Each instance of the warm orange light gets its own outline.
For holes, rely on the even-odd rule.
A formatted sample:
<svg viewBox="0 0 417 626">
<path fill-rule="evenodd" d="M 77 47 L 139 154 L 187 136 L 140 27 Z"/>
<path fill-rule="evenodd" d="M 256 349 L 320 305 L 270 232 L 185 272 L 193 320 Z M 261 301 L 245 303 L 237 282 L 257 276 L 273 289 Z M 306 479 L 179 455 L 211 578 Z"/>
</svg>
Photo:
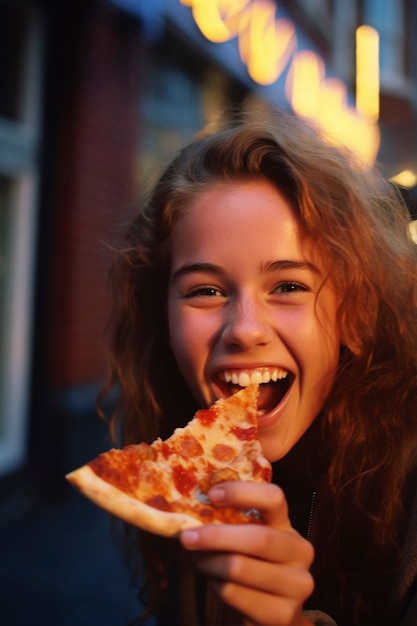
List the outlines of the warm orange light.
<svg viewBox="0 0 417 626">
<path fill-rule="evenodd" d="M 380 141 L 379 127 L 370 119 L 359 116 L 357 112 L 348 105 L 346 85 L 337 78 L 325 78 L 325 69 L 323 61 L 317 54 L 311 51 L 300 51 L 294 57 L 286 83 L 286 96 L 295 112 L 302 117 L 313 120 L 317 123 L 329 141 L 347 146 L 360 155 L 364 162 L 369 164 L 375 161 Z"/>
<path fill-rule="evenodd" d="M 258 3 L 253 3 L 245 15 L 245 22 L 239 38 L 239 45 L 240 55 L 248 70 L 249 74 L 254 81 L 262 85 L 268 85 L 274 83 L 283 71 L 295 49 L 296 44 L 295 29 L 291 22 L 285 19 L 275 19 L 276 7 L 270 1 L 260 0 Z"/>
<path fill-rule="evenodd" d="M 324 79 L 325 73 L 324 63 L 319 56 L 310 51 L 300 51 L 294 57 L 286 83 L 285 91 L 287 99 L 291 104 L 294 111 L 298 114 L 304 117 L 313 118 L 319 114 L 320 108 L 320 85 Z"/>
<path fill-rule="evenodd" d="M 363 115 L 376 121 L 379 117 L 379 34 L 374 28 L 364 25 L 358 28 L 356 32 L 356 109 Z"/>
<path fill-rule="evenodd" d="M 390 178 L 390 180 L 401 187 L 407 188 L 411 188 L 417 185 L 417 175 L 411 170 L 407 169 L 400 172 L 396 175 Z"/>
<path fill-rule="evenodd" d="M 375 161 L 380 141 L 380 134 L 374 107 L 363 104 L 362 95 L 358 99 L 358 111 L 348 105 L 346 85 L 336 78 L 326 78 L 324 60 L 312 50 L 297 50 L 297 38 L 294 25 L 287 19 L 276 19 L 276 4 L 270 0 L 179 0 L 182 4 L 191 8 L 195 22 L 204 36 L 212 42 L 224 42 L 236 37 L 241 57 L 252 79 L 263 86 L 273 84 L 288 65 L 289 70 L 285 88 L 287 98 L 298 115 L 316 121 L 330 141 L 347 145 L 361 156 L 364 162 L 370 164 Z M 372 49 L 372 62 L 368 59 L 367 69 L 358 78 L 359 92 L 364 93 L 360 86 L 365 84 L 375 104 L 376 91 L 375 78 L 378 74 L 375 70 L 375 38 L 372 32 L 358 29 L 358 41 L 367 41 L 368 51 Z M 365 48 L 360 44 L 362 51 L 359 55 L 358 67 L 365 68 Z M 372 80 L 363 78 L 372 74 Z"/>
<path fill-rule="evenodd" d="M 410 230 L 413 241 L 417 244 L 417 220 L 413 220 L 415 221 L 410 222 Z"/>
<path fill-rule="evenodd" d="M 194 19 L 203 35 L 212 42 L 219 43 L 227 41 L 237 36 L 240 30 L 240 23 L 243 16 L 242 12 L 251 2 L 251 0 L 180 0 L 180 3 L 191 8 Z"/>
</svg>

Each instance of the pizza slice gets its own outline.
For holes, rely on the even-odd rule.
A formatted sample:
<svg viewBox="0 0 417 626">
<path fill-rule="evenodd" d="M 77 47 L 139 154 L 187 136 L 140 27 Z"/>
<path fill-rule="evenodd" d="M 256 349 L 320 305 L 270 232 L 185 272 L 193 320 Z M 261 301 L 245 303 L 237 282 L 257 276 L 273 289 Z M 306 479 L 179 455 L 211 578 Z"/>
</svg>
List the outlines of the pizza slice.
<svg viewBox="0 0 417 626">
<path fill-rule="evenodd" d="M 172 536 L 189 527 L 218 522 L 229 523 L 263 523 L 256 511 L 243 511 L 212 506 L 207 495 L 208 490 L 217 483 L 232 480 L 264 482 L 271 480 L 272 470 L 269 461 L 263 456 L 258 437 L 257 420 L 257 407 L 258 385 L 250 385 L 228 398 L 216 401 L 210 408 L 197 411 L 192 420 L 183 428 L 177 428 L 166 441 L 158 438 L 152 444 L 142 443 L 104 452 L 85 465 L 68 474 L 66 478 L 87 497 L 110 513 L 129 523 L 151 532 L 166 536 Z"/>
</svg>

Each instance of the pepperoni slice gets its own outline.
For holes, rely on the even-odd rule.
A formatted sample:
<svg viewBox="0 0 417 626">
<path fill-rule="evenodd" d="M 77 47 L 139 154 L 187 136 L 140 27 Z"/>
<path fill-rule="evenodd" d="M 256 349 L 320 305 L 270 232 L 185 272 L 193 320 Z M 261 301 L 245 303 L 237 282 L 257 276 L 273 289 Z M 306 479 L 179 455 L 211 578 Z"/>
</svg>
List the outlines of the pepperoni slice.
<svg viewBox="0 0 417 626">
<path fill-rule="evenodd" d="M 202 456 L 204 453 L 203 447 L 201 445 L 195 437 L 190 435 L 185 435 L 179 439 L 178 443 L 177 452 L 186 458 L 191 457 L 195 457 Z"/>
<path fill-rule="evenodd" d="M 182 466 L 177 465 L 172 468 L 173 473 L 173 477 L 174 483 L 179 493 L 185 496 L 190 495 L 191 490 L 196 486 L 197 480 L 194 472 L 185 468 Z"/>
<path fill-rule="evenodd" d="M 196 413 L 195 417 L 201 422 L 203 426 L 208 427 L 217 419 L 218 415 L 217 411 L 215 406 L 213 406 L 208 409 L 201 409 Z"/>
<path fill-rule="evenodd" d="M 155 495 L 150 498 L 145 500 L 145 503 L 148 505 L 163 511 L 167 511 L 168 512 L 173 510 L 172 506 L 166 499 L 163 495 Z"/>
<path fill-rule="evenodd" d="M 214 458 L 219 461 L 228 462 L 232 460 L 236 455 L 234 448 L 228 445 L 224 444 L 216 444 L 211 451 Z"/>
</svg>

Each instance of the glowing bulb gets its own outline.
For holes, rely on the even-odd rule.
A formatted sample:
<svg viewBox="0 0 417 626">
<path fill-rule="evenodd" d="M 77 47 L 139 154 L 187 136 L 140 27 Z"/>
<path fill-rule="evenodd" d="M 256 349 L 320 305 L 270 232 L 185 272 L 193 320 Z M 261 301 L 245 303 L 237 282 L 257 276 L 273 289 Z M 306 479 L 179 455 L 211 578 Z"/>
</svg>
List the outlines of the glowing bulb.
<svg viewBox="0 0 417 626">
<path fill-rule="evenodd" d="M 364 25 L 358 28 L 356 32 L 356 109 L 363 115 L 375 121 L 379 118 L 379 34 L 374 28 Z"/>
</svg>

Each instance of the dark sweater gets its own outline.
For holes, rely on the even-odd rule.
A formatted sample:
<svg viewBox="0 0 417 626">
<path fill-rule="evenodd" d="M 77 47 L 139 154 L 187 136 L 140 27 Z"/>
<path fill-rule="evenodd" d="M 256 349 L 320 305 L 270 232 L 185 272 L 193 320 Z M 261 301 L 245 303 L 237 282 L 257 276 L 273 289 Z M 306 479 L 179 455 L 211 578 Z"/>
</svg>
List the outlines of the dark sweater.
<svg viewBox="0 0 417 626">
<path fill-rule="evenodd" d="M 409 464 L 408 475 L 404 478 L 408 486 L 404 503 L 405 515 L 403 530 L 398 539 L 401 550 L 401 557 L 396 553 L 388 557 L 386 563 L 380 564 L 374 569 L 368 567 L 366 582 L 369 588 L 366 593 L 369 603 L 369 609 L 355 612 L 355 602 L 348 594 L 340 598 L 337 570 L 323 567 L 321 559 L 326 547 L 326 537 L 323 536 L 321 519 L 326 519 L 326 471 L 328 463 L 319 442 L 320 434 L 320 420 L 316 421 L 291 451 L 281 460 L 273 465 L 273 481 L 283 489 L 287 499 L 291 523 L 298 532 L 312 542 L 316 549 L 316 557 L 312 570 L 315 580 L 315 591 L 305 604 L 306 609 L 322 611 L 331 616 L 339 626 L 417 626 L 417 450 Z M 356 545 L 350 545 L 347 537 L 346 552 L 358 550 Z"/>
<path fill-rule="evenodd" d="M 316 421 L 283 460 L 273 464 L 273 481 L 283 489 L 287 499 L 291 523 L 298 532 L 311 540 L 316 549 L 316 556 L 313 571 L 315 582 L 315 591 L 305 604 L 305 610 L 322 612 L 333 618 L 327 621 L 325 617 L 317 616 L 317 626 L 325 626 L 335 623 L 340 626 L 417 626 L 417 451 L 410 463 L 407 479 L 408 489 L 406 494 L 404 531 L 399 539 L 402 548 L 401 557 L 394 571 L 383 573 L 377 567 L 367 579 L 369 583 L 370 610 L 360 613 L 358 619 L 354 617 L 355 613 L 354 600 L 340 600 L 337 578 L 321 567 L 322 550 L 316 539 L 322 535 L 320 521 L 323 503 L 323 490 L 325 490 L 327 461 L 319 443 L 320 423 Z M 204 577 L 194 575 L 184 559 L 184 553 L 180 550 L 177 570 L 173 574 L 168 603 L 159 607 L 158 626 L 234 626 L 235 622 L 230 622 L 230 612 L 221 605 L 216 597 L 207 593 Z M 350 546 L 347 551 L 354 550 L 356 546 Z M 212 616 L 207 622 L 207 611 Z M 308 614 L 310 620 L 313 614 Z"/>
</svg>

